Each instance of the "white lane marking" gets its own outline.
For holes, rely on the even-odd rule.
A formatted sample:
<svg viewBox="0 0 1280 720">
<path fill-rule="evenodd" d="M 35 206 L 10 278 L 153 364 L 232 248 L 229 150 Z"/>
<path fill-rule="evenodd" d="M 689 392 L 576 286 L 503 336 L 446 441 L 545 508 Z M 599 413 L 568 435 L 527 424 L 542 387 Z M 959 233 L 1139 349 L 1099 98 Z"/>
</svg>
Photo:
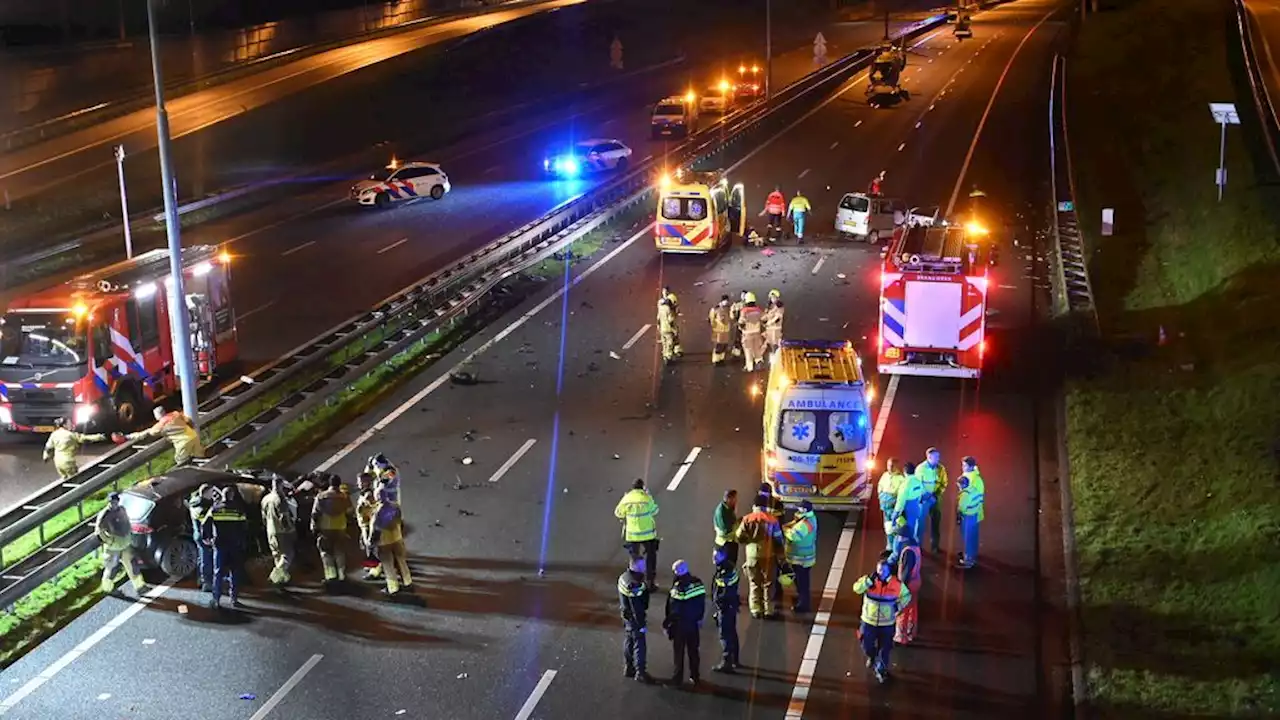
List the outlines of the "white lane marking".
<svg viewBox="0 0 1280 720">
<path fill-rule="evenodd" d="M 856 532 L 856 527 L 847 525 L 842 530 L 835 553 L 832 566 L 827 577 L 819 607 L 802 660 L 786 715 L 784 720 L 801 720 L 803 715 L 831 618 L 832 612 L 849 558 Z M 901 376 L 895 375 L 890 378 L 878 416 L 872 440 L 872 457 L 877 453 L 891 412 Z"/>
<path fill-rule="evenodd" d="M 542 677 L 515 717 L 515 720 L 529 720 L 538 703 L 549 687 L 557 673 L 555 670 L 549 670 L 544 673 Z"/>
<path fill-rule="evenodd" d="M 491 167 L 490 167 L 482 172 L 482 175 L 488 175 L 500 170 L 502 166 L 496 165 Z"/>
<path fill-rule="evenodd" d="M 324 657 L 320 654 L 315 654 L 310 657 L 266 702 L 255 714 L 251 716 L 250 720 L 263 720 L 284 698 Z"/>
<path fill-rule="evenodd" d="M 827 261 L 827 256 L 823 254 L 818 260 L 811 272 L 811 275 L 817 275 L 820 271 L 823 265 Z"/>
<path fill-rule="evenodd" d="M 807 168 L 801 172 L 798 176 L 797 179 L 803 179 L 810 171 L 811 170 Z"/>
<path fill-rule="evenodd" d="M 281 253 L 282 256 L 287 256 L 316 244 L 316 240 L 311 240 L 304 243 L 300 244 Z"/>
<path fill-rule="evenodd" d="M 918 129 L 921 127 L 922 123 L 922 121 L 917 121 L 916 125 L 915 123 L 915 128 Z"/>
<path fill-rule="evenodd" d="M 838 147 L 839 143 L 839 141 L 837 141 L 832 143 L 828 148 L 833 150 Z"/>
<path fill-rule="evenodd" d="M 225 249 L 237 242 L 267 230 L 276 228 L 281 225 L 293 222 L 306 216 L 348 201 L 344 199 L 333 200 L 300 212 L 266 225 L 257 227 L 242 234 L 224 241 L 220 247 Z"/>
<path fill-rule="evenodd" d="M 646 324 L 641 328 L 622 346 L 622 350 L 626 351 L 633 347 L 652 326 L 651 324 Z"/>
<path fill-rule="evenodd" d="M 385 247 L 378 251 L 377 250 L 377 254 L 382 254 L 387 252 L 407 242 L 409 238 L 403 238 Z"/>
<path fill-rule="evenodd" d="M 860 126 L 863 122 L 863 120 L 859 119 L 861 120 L 856 121 L 854 126 L 855 128 Z"/>
<path fill-rule="evenodd" d="M 170 589 L 177 578 L 170 578 L 168 582 L 155 587 L 142 596 L 105 625 L 47 667 L 0 703 L 0 716 L 5 714 L 45 683 L 49 681 L 79 657 L 92 648 L 151 603 Z"/>
<path fill-rule="evenodd" d="M 241 321 L 245 320 L 250 316 L 263 310 L 275 304 L 276 300 L 272 300 L 238 315 L 237 319 Z"/>
<path fill-rule="evenodd" d="M 673 478 L 667 487 L 668 492 L 676 490 L 696 460 L 702 450 L 701 446 L 694 446 L 682 464 L 677 470 Z"/>
<path fill-rule="evenodd" d="M 1009 71 L 1024 45 L 1040 26 L 1059 10 L 1055 7 L 1047 13 L 1024 35 L 1007 62 L 1000 76 L 981 117 L 966 155 L 949 203 L 943 217 L 950 216 L 956 203 L 978 143 L 981 137 L 983 129 Z"/>
<path fill-rule="evenodd" d="M 497 469 L 489 479 L 489 483 L 496 483 L 537 443 L 536 439 L 530 438 L 509 458 Z"/>
<path fill-rule="evenodd" d="M 897 147 L 898 152 L 901 152 L 905 147 L 905 142 L 903 142 Z"/>
<path fill-rule="evenodd" d="M 501 331 L 466 356 L 458 363 L 446 371 L 417 393 L 324 461 L 316 469 L 317 473 L 326 471 L 389 426 L 397 419 L 447 382 L 451 374 L 460 371 L 480 355 L 509 336 L 547 307 L 559 299 L 565 292 L 590 276 L 609 261 L 627 249 L 640 239 L 653 231 L 654 224 L 650 223 L 599 261 L 586 269 L 572 280 L 568 288 L 563 287 L 522 315 Z"/>
<path fill-rule="evenodd" d="M 97 696 L 98 701 L 105 701 L 111 697 L 111 693 L 102 693 Z"/>
</svg>

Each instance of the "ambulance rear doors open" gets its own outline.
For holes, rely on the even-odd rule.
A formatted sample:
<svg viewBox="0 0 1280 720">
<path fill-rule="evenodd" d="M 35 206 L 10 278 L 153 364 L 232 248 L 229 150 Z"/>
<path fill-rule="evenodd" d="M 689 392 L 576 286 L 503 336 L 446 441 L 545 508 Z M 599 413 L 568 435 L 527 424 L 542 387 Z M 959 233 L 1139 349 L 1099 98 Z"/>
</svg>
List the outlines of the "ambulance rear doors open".
<svg viewBox="0 0 1280 720">
<path fill-rule="evenodd" d="M 659 187 L 655 229 L 655 243 L 658 250 L 665 253 L 705 253 L 714 251 L 730 241 L 734 233 L 741 236 L 745 231 L 744 186 L 739 183 L 731 187 L 726 179 L 716 173 L 696 173 L 689 177 L 663 178 Z"/>
</svg>

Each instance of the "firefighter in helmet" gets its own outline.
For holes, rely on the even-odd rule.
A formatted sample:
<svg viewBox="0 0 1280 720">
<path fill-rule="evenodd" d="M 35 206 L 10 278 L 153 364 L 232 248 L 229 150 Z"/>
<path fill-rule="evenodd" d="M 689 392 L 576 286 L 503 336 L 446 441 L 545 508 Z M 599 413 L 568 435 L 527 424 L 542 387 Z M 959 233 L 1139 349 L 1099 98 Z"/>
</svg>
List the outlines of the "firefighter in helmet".
<svg viewBox="0 0 1280 720">
<path fill-rule="evenodd" d="M 107 440 L 104 434 L 84 434 L 68 429 L 66 419 L 61 417 L 54 420 L 54 430 L 47 440 L 43 454 L 43 462 L 53 460 L 60 479 L 66 480 L 79 473 L 77 454 L 84 443 L 101 442 Z"/>
</svg>

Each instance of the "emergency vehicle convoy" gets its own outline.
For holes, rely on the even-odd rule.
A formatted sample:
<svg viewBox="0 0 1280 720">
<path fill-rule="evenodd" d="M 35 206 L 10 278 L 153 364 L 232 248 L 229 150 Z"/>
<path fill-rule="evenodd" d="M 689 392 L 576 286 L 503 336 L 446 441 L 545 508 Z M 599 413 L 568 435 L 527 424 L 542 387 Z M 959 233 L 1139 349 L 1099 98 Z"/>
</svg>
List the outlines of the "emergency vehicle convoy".
<svg viewBox="0 0 1280 720">
<path fill-rule="evenodd" d="M 61 417 L 80 428 L 102 431 L 133 428 L 150 421 L 149 405 L 178 388 L 169 321 L 169 296 L 166 290 L 170 259 L 167 250 L 154 250 L 41 291 L 10 300 L 0 323 L 0 425 L 13 432 L 51 433 L 54 419 Z M 237 334 L 229 287 L 230 256 L 211 246 L 195 246 L 183 250 L 184 288 L 191 325 L 191 341 L 199 383 L 210 380 L 217 369 L 238 359 Z"/>
<path fill-rule="evenodd" d="M 745 230 L 745 208 L 744 187 L 740 182 L 730 187 L 728 181 L 721 172 L 676 173 L 675 178 L 664 176 L 659 186 L 655 239 L 657 250 L 666 253 L 704 253 L 711 252 L 731 242 L 734 235 L 742 236 Z"/>
<path fill-rule="evenodd" d="M 763 414 L 763 476 L 775 489 L 775 496 L 792 503 L 807 500 L 820 509 L 848 509 L 865 506 L 872 492 L 871 472 L 874 468 L 870 409 L 873 393 L 863 377 L 861 360 L 849 342 L 784 340 L 772 358 Z"/>
<path fill-rule="evenodd" d="M 879 373 L 970 378 L 979 378 L 986 347 L 985 325 L 990 249 L 984 229 L 974 223 L 967 226 L 905 226 L 897 229 L 883 259 L 879 310 L 878 367 Z"/>
</svg>

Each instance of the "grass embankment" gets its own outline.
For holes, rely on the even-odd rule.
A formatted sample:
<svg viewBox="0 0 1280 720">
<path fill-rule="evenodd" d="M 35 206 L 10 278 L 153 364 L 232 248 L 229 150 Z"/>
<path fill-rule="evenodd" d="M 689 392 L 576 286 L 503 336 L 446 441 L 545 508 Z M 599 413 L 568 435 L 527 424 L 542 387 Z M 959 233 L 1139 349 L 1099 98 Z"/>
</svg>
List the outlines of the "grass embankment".
<svg viewBox="0 0 1280 720">
<path fill-rule="evenodd" d="M 1111 9 L 1086 20 L 1068 67 L 1068 113 L 1082 222 L 1092 253 L 1091 272 L 1107 347 L 1104 370 L 1068 384 L 1067 427 L 1075 505 L 1088 683 L 1093 703 L 1103 717 L 1275 717 L 1280 710 L 1280 445 L 1280 261 L 1279 232 L 1270 211 L 1280 210 L 1276 189 L 1263 184 L 1265 156 L 1249 152 L 1256 122 L 1238 56 L 1230 3 L 1219 0 L 1115 0 Z M 1220 204 L 1213 183 L 1219 136 L 1207 103 L 1235 101 L 1245 124 L 1228 130 L 1229 185 Z M 1103 238 L 1097 234 L 1101 207 L 1116 207 L 1116 235 Z"/>
</svg>

